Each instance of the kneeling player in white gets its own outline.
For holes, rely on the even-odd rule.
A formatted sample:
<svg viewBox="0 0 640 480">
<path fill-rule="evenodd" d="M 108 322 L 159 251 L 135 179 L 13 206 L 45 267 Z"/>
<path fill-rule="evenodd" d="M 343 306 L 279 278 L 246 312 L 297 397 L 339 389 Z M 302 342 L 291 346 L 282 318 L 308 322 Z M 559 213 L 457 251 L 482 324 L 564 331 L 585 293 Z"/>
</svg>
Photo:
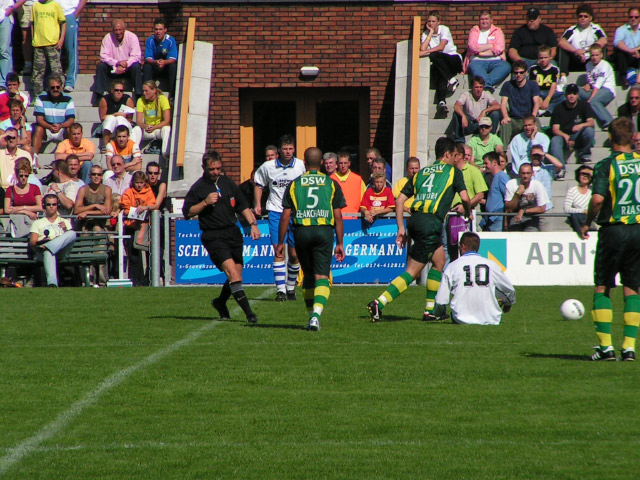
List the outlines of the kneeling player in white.
<svg viewBox="0 0 640 480">
<path fill-rule="evenodd" d="M 494 262 L 483 257 L 477 253 L 480 245 L 480 239 L 478 235 L 472 232 L 465 232 L 461 237 L 459 244 L 461 256 L 446 267 L 435 300 L 437 305 L 445 305 L 450 304 L 454 323 L 488 325 L 496 325 L 500 324 L 502 312 L 506 313 L 515 302 L 516 298 L 514 287 L 498 265 Z M 504 301 L 501 309 L 496 294 Z"/>
</svg>

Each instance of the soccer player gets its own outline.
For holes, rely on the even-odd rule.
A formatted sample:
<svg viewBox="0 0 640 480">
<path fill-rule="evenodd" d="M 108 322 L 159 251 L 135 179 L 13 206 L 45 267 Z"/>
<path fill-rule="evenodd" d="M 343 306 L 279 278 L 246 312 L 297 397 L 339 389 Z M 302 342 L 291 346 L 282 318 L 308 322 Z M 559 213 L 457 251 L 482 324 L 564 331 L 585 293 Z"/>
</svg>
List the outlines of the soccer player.
<svg viewBox="0 0 640 480">
<path fill-rule="evenodd" d="M 285 191 L 291 182 L 296 179 L 305 172 L 304 162 L 294 156 L 295 150 L 295 143 L 292 135 L 285 135 L 280 138 L 279 145 L 279 157 L 274 161 L 266 161 L 259 167 L 254 176 L 255 185 L 254 190 L 254 211 L 257 216 L 262 215 L 262 198 L 263 190 L 268 187 L 269 193 L 267 204 L 270 237 L 272 245 L 277 245 L 280 219 L 283 210 L 282 201 Z M 276 296 L 276 301 L 296 300 L 295 287 L 300 267 L 297 256 L 292 230 L 290 228 L 286 237 L 288 248 L 288 260 L 286 264 L 284 255 L 275 254 L 273 266 L 274 277 L 277 291 Z"/>
<path fill-rule="evenodd" d="M 398 229 L 396 244 L 403 247 L 408 242 L 404 224 L 402 207 L 407 198 L 414 196 L 414 201 L 411 208 L 411 216 L 407 223 L 407 230 L 414 243 L 410 250 L 405 272 L 393 280 L 386 290 L 376 299 L 372 300 L 367 306 L 371 315 L 371 322 L 379 321 L 383 309 L 403 292 L 422 271 L 428 262 L 433 262 L 427 276 L 426 302 L 423 317 L 424 321 L 438 320 L 434 314 L 436 293 L 439 287 L 446 258 L 442 240 L 442 228 L 445 216 L 450 207 L 455 193 L 459 193 L 466 217 L 470 215 L 470 201 L 467 193 L 462 171 L 452 166 L 455 148 L 454 141 L 442 136 L 437 141 L 435 146 L 436 160 L 434 164 L 423 168 L 411 177 L 396 200 L 396 217 Z"/>
<path fill-rule="evenodd" d="M 440 286 L 436 296 L 436 305 L 451 305 L 453 323 L 463 324 L 496 325 L 500 324 L 502 311 L 508 312 L 515 301 L 515 291 L 512 284 L 496 263 L 479 255 L 480 238 L 475 232 L 464 232 L 460 239 L 460 257 L 445 268 Z M 498 291 L 505 300 L 501 309 L 496 296 Z"/>
<path fill-rule="evenodd" d="M 593 176 L 593 193 L 588 210 L 586 223 L 579 229 L 583 238 L 587 240 L 590 223 L 595 219 L 600 226 L 594 264 L 594 280 L 595 286 L 592 315 L 599 343 L 591 360 L 616 361 L 616 356 L 611 337 L 612 309 L 610 298 L 610 289 L 615 286 L 615 277 L 618 272 L 622 281 L 625 307 L 623 317 L 624 322 L 621 360 L 634 362 L 636 337 L 640 320 L 640 299 L 637 294 L 640 283 L 640 174 L 640 153 L 632 152 L 631 143 L 633 131 L 632 121 L 624 116 L 612 121 L 609 127 L 609 135 L 612 146 L 612 154 L 596 164 Z"/>
<path fill-rule="evenodd" d="M 223 174 L 222 158 L 216 150 L 209 150 L 202 157 L 203 176 L 193 184 L 186 195 L 183 210 L 184 217 L 188 219 L 197 216 L 202 233 L 201 242 L 208 252 L 213 264 L 227 276 L 220 295 L 212 300 L 211 305 L 218 313 L 221 320 L 230 319 L 230 313 L 226 305 L 228 298 L 232 295 L 245 314 L 248 322 L 255 324 L 258 320 L 250 306 L 242 285 L 243 258 L 242 253 L 243 241 L 242 234 L 236 223 L 236 213 L 240 213 L 251 227 L 251 238 L 255 240 L 261 236 L 255 219 L 246 200 L 234 182 Z"/>
<path fill-rule="evenodd" d="M 284 256 L 284 242 L 292 217 L 295 243 L 299 253 L 299 259 L 304 276 L 303 283 L 303 295 L 309 315 L 308 330 L 316 331 L 320 329 L 320 318 L 330 294 L 329 276 L 335 229 L 336 240 L 335 259 L 340 262 L 344 259 L 342 209 L 347 204 L 338 183 L 320 171 L 322 160 L 322 152 L 316 146 L 306 149 L 304 155 L 307 171 L 288 186 L 283 199 L 283 210 L 279 225 L 279 233 L 276 256 Z"/>
</svg>

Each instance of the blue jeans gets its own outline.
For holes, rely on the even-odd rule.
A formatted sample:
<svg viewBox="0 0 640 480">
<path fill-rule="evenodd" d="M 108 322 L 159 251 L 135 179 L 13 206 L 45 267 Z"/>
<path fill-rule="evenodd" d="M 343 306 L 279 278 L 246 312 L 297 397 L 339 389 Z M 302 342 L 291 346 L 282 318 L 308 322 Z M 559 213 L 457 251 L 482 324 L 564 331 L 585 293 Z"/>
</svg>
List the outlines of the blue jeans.
<svg viewBox="0 0 640 480">
<path fill-rule="evenodd" d="M 575 141 L 574 148 L 577 158 L 587 161 L 591 159 L 591 148 L 594 144 L 595 131 L 593 127 L 585 127 L 578 132 L 570 135 L 570 140 Z M 549 149 L 549 153 L 561 161 L 565 165 L 570 152 L 569 147 L 562 136 L 556 136 L 552 137 Z"/>
<path fill-rule="evenodd" d="M 494 88 L 507 78 L 511 71 L 511 67 L 508 62 L 501 60 L 483 60 L 473 59 L 469 65 L 469 71 L 472 76 L 481 76 L 485 81 L 485 86 L 488 87 Z"/>
<path fill-rule="evenodd" d="M 565 101 L 567 99 L 562 92 L 556 91 L 553 96 L 549 104 L 549 106 L 546 110 L 550 115 L 557 105 Z M 541 90 L 541 97 L 545 99 L 549 92 L 548 90 Z"/>
<path fill-rule="evenodd" d="M 36 258 L 43 262 L 46 276 L 47 285 L 58 285 L 56 256 L 64 257 L 71 250 L 72 246 L 76 239 L 76 231 L 70 230 L 50 241 L 45 244 L 45 249 L 36 253 Z"/>
<path fill-rule="evenodd" d="M 74 14 L 65 15 L 67 28 L 64 43 L 64 49 L 66 53 L 68 61 L 68 68 L 66 73 L 65 86 L 75 88 L 78 69 L 78 60 L 77 56 L 78 42 L 78 32 L 79 24 Z"/>
<path fill-rule="evenodd" d="M 606 88 L 601 88 L 596 94 L 593 99 L 589 102 L 593 110 L 600 127 L 604 129 L 613 121 L 613 118 L 606 108 L 606 106 L 615 98 L 612 92 Z M 580 89 L 579 95 L 581 99 L 586 100 L 590 98 L 592 91 L 586 91 L 581 88 Z"/>
<path fill-rule="evenodd" d="M 13 23 L 11 22 L 9 18 L 6 18 L 0 22 L 0 85 L 4 87 L 6 83 L 6 75 L 11 72 L 13 68 L 12 57 L 12 50 L 11 39 Z"/>
</svg>

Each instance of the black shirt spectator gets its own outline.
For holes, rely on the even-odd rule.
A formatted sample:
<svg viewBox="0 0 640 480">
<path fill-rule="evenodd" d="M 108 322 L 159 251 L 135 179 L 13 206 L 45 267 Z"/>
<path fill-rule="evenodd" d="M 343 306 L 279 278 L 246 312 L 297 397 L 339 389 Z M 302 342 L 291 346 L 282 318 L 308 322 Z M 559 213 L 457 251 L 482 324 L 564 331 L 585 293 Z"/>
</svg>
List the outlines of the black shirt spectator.
<svg viewBox="0 0 640 480">
<path fill-rule="evenodd" d="M 537 62 L 538 55 L 538 48 L 543 45 L 551 46 L 551 58 L 555 58 L 557 50 L 557 38 L 555 32 L 549 27 L 541 23 L 540 11 L 536 8 L 530 8 L 527 12 L 527 23 L 517 28 L 513 33 L 508 51 L 510 61 L 514 61 L 522 59 L 530 66 Z"/>
</svg>

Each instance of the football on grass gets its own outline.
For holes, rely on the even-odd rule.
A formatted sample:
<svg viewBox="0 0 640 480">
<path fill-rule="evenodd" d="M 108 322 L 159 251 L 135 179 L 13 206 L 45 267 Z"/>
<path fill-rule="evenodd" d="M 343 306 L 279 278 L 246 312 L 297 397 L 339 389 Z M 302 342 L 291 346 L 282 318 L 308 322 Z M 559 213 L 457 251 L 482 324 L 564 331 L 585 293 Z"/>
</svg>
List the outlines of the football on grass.
<svg viewBox="0 0 640 480">
<path fill-rule="evenodd" d="M 573 299 L 569 299 L 564 301 L 560 308 L 560 312 L 564 319 L 571 320 L 576 320 L 580 319 L 584 316 L 585 310 L 584 305 L 579 300 Z"/>
</svg>

